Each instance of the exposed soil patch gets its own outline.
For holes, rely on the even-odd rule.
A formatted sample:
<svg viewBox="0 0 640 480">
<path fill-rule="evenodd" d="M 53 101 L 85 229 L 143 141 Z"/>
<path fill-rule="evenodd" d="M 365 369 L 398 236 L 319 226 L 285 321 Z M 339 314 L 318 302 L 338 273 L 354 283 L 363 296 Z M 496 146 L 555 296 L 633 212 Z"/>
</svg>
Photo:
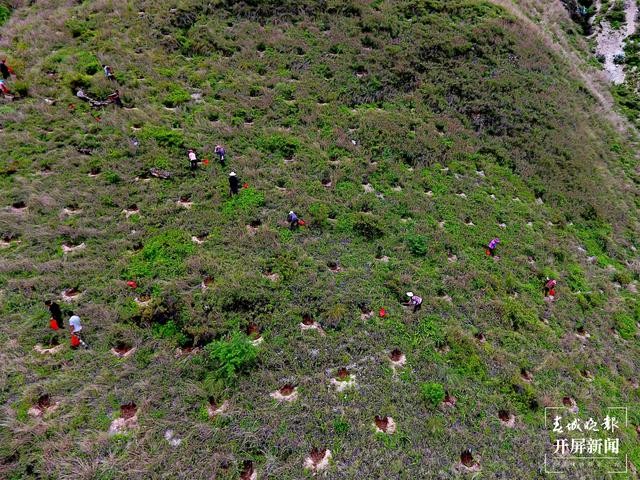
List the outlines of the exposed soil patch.
<svg viewBox="0 0 640 480">
<path fill-rule="evenodd" d="M 524 368 L 522 368 L 520 372 L 520 375 L 523 380 L 527 382 L 531 382 L 533 380 L 533 376 L 531 372 Z"/>
<path fill-rule="evenodd" d="M 580 371 L 581 376 L 587 380 L 590 381 L 594 380 L 593 379 L 593 375 L 589 370 L 585 369 L 584 369 Z"/>
<path fill-rule="evenodd" d="M 195 244 L 200 244 L 204 243 L 208 235 L 208 233 L 203 233 L 201 234 L 192 236 L 191 238 L 192 242 L 197 243 Z"/>
<path fill-rule="evenodd" d="M 337 372 L 336 377 L 331 379 L 331 383 L 339 393 L 347 389 L 355 386 L 355 377 L 346 367 L 340 367 Z"/>
<path fill-rule="evenodd" d="M 401 367 L 405 365 L 406 361 L 406 357 L 400 350 L 396 348 L 396 349 L 392 350 L 389 355 L 389 359 L 394 367 Z"/>
<path fill-rule="evenodd" d="M 329 270 L 335 273 L 339 272 L 342 270 L 338 263 L 334 261 L 330 261 L 326 263 Z"/>
<path fill-rule="evenodd" d="M 569 411 L 573 413 L 577 413 L 579 409 L 576 402 L 572 397 L 566 396 L 562 399 L 563 406 L 566 407 Z"/>
<path fill-rule="evenodd" d="M 619 61 L 624 57 L 624 43 L 627 38 L 635 33 L 636 29 L 636 21 L 638 14 L 638 7 L 635 0 L 625 0 L 624 5 L 626 20 L 625 25 L 618 29 L 614 29 L 605 18 L 601 23 L 601 27 L 596 37 L 596 55 L 600 56 L 604 58 L 604 70 L 609 80 L 615 84 L 621 84 L 625 81 L 624 63 Z"/>
<path fill-rule="evenodd" d="M 70 253 L 81 250 L 86 248 L 86 246 L 84 242 L 76 245 L 68 243 L 66 243 L 62 244 L 62 250 L 64 254 Z"/>
<path fill-rule="evenodd" d="M 189 195 L 182 195 L 177 202 L 178 205 L 185 208 L 190 209 L 193 205 L 193 203 Z"/>
<path fill-rule="evenodd" d="M 332 457 L 331 451 L 327 449 L 320 450 L 322 449 L 313 448 L 305 459 L 304 462 L 304 467 L 313 471 L 318 472 L 324 470 L 329 466 L 329 462 Z"/>
<path fill-rule="evenodd" d="M 182 440 L 182 439 L 178 438 L 173 431 L 174 430 L 167 430 L 164 436 L 168 443 L 173 447 L 177 447 L 181 444 Z"/>
<path fill-rule="evenodd" d="M 229 410 L 229 402 L 226 400 L 220 404 L 217 404 L 214 400 L 210 398 L 209 400 L 209 404 L 207 407 L 208 414 L 210 418 L 212 418 L 223 414 Z"/>
<path fill-rule="evenodd" d="M 181 347 L 176 348 L 175 357 L 178 358 L 187 357 L 199 353 L 201 349 L 197 346 L 186 346 L 188 347 L 180 348 Z"/>
<path fill-rule="evenodd" d="M 590 334 L 586 332 L 585 328 L 582 326 L 581 326 L 577 328 L 576 335 L 580 340 L 584 341 L 590 338 Z"/>
<path fill-rule="evenodd" d="M 486 338 L 484 334 L 482 332 L 478 332 L 474 334 L 474 337 L 477 341 L 481 343 L 485 343 L 486 342 Z"/>
<path fill-rule="evenodd" d="M 54 354 L 60 351 L 64 348 L 64 345 L 60 344 L 57 337 L 51 337 L 50 346 L 44 347 L 40 344 L 35 345 L 34 348 L 35 351 L 41 354 Z"/>
<path fill-rule="evenodd" d="M 322 181 L 322 185 L 327 188 L 330 188 L 332 185 L 332 183 L 330 179 L 323 179 Z"/>
<path fill-rule="evenodd" d="M 257 472 L 253 466 L 253 462 L 246 460 L 243 464 L 240 474 L 240 480 L 257 480 Z"/>
<path fill-rule="evenodd" d="M 82 209 L 81 209 L 74 205 L 70 205 L 63 208 L 63 212 L 64 214 L 69 216 L 76 215 L 82 212 Z"/>
<path fill-rule="evenodd" d="M 152 299 L 150 296 L 146 295 L 142 295 L 138 297 L 133 298 L 135 299 L 134 300 L 137 305 L 142 307 L 147 306 L 151 303 Z"/>
<path fill-rule="evenodd" d="M 121 212 L 124 213 L 126 218 L 128 218 L 132 215 L 141 213 L 137 205 L 133 204 L 128 207 Z"/>
<path fill-rule="evenodd" d="M 82 292 L 80 292 L 77 288 L 73 287 L 74 288 L 69 288 L 61 292 L 61 297 L 63 301 L 67 302 L 71 302 L 76 300 L 82 296 Z"/>
<path fill-rule="evenodd" d="M 111 349 L 111 353 L 116 356 L 120 358 L 125 358 L 131 356 L 135 352 L 135 348 L 123 342 L 117 342 L 115 346 Z"/>
<path fill-rule="evenodd" d="M 469 472 L 476 472 L 480 470 L 479 458 L 474 458 L 471 449 L 467 449 L 462 452 L 460 456 L 460 462 L 457 466 L 457 470 Z"/>
<path fill-rule="evenodd" d="M 27 206 L 25 202 L 23 201 L 17 201 L 13 203 L 12 204 L 10 208 L 12 212 L 18 213 L 23 211 L 26 210 Z"/>
<path fill-rule="evenodd" d="M 512 428 L 515 426 L 515 416 L 511 413 L 506 410 L 502 409 L 498 411 L 498 417 L 500 421 L 503 425 L 507 427 Z"/>
<path fill-rule="evenodd" d="M 374 421 L 374 425 L 378 433 L 385 433 L 391 435 L 395 433 L 396 429 L 396 425 L 392 417 L 387 416 L 383 417 L 379 416 L 375 416 Z"/>
<path fill-rule="evenodd" d="M 206 275 L 203 279 L 201 285 L 202 290 L 205 290 L 211 286 L 214 282 L 214 278 L 212 276 L 208 275 Z"/>
<path fill-rule="evenodd" d="M 257 346 L 264 341 L 263 340 L 260 327 L 254 322 L 250 322 L 246 328 L 245 331 L 247 335 L 251 340 L 251 343 L 255 346 Z"/>
<path fill-rule="evenodd" d="M 275 391 L 270 394 L 271 397 L 280 402 L 292 402 L 298 399 L 298 388 L 291 384 L 286 384 L 278 390 Z"/>
<path fill-rule="evenodd" d="M 454 408 L 457 402 L 457 401 L 456 397 L 446 392 L 445 397 L 442 403 L 442 406 L 446 408 Z"/>
<path fill-rule="evenodd" d="M 40 417 L 51 411 L 55 410 L 59 406 L 58 402 L 53 402 L 49 394 L 42 394 L 38 399 L 35 405 L 31 407 L 28 411 L 28 415 L 35 417 Z"/>
<path fill-rule="evenodd" d="M 133 402 L 129 402 L 129 403 L 121 405 L 120 407 L 120 411 L 121 417 L 125 419 L 125 420 L 133 418 L 136 414 L 138 409 L 137 405 Z"/>
<path fill-rule="evenodd" d="M 372 310 L 366 309 L 363 312 L 361 309 L 361 314 L 360 316 L 361 320 L 367 320 L 371 319 L 374 315 L 374 313 Z"/>
<path fill-rule="evenodd" d="M 325 334 L 320 324 L 314 320 L 309 314 L 304 314 L 300 325 L 301 330 L 305 331 L 306 330 L 317 330 L 323 334 Z"/>
<path fill-rule="evenodd" d="M 268 279 L 273 282 L 276 282 L 280 280 L 280 276 L 278 273 L 274 273 L 270 271 L 268 271 L 264 273 L 264 277 Z"/>
<path fill-rule="evenodd" d="M 109 428 L 108 434 L 112 435 L 125 432 L 132 429 L 137 428 L 137 406 L 133 401 L 120 406 L 120 417 L 113 420 Z"/>
</svg>

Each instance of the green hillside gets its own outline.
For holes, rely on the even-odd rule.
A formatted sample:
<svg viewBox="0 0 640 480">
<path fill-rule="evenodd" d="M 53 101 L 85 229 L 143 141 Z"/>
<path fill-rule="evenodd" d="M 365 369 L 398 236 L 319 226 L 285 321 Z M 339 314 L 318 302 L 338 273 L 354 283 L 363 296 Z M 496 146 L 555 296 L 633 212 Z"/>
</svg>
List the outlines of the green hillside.
<svg viewBox="0 0 640 480">
<path fill-rule="evenodd" d="M 17 73 L 7 83 L 15 97 L 0 104 L 0 479 L 248 479 L 252 468 L 260 479 L 296 480 L 313 476 L 303 463 L 312 449 L 330 449 L 332 458 L 319 477 L 335 479 L 436 479 L 465 478 L 510 479 L 556 478 L 540 474 L 550 440 L 544 409 L 574 402 L 586 416 L 606 416 L 607 407 L 629 406 L 629 423 L 619 431 L 631 473 L 606 477 L 606 465 L 571 467 L 564 478 L 633 478 L 640 465 L 640 426 L 639 174 L 635 132 L 616 129 L 598 106 L 597 98 L 572 65 L 527 23 L 491 2 L 476 0 L 220 0 L 14 1 L 0 7 L 0 54 Z M 67 323 L 71 309 L 81 317 L 88 349 L 71 350 L 68 333 L 51 331 L 44 299 L 59 301 Z M 117 88 L 125 105 L 95 108 L 75 95 L 78 90 L 101 101 Z M 391 435 L 375 431 L 375 416 L 391 416 L 398 430 Z M 402 306 L 408 290 L 424 298 L 418 313 Z M 234 170 L 245 188 L 230 198 L 227 176 Z M 544 297 L 546 277 L 558 279 L 555 301 Z M 279 401 L 269 393 L 294 386 L 294 401 Z M 285 218 L 292 209 L 306 224 L 291 231 Z M 208 162 L 189 172 L 188 148 Z M 471 448 L 477 467 L 460 466 L 462 452 Z M 213 150 L 218 143 L 226 147 L 226 163 L 221 166 Z M 485 246 L 498 236 L 497 258 L 486 255 Z M 407 361 L 396 367 L 388 357 L 397 348 Z M 118 417 L 127 427 L 114 435 L 108 431 Z M 113 66 L 115 81 L 104 77 L 102 64 Z M 61 297 L 69 288 L 80 292 L 67 303 Z M 169 180 L 153 176 L 152 168 L 171 173 Z M 61 344 L 55 353 L 38 352 Z"/>
</svg>

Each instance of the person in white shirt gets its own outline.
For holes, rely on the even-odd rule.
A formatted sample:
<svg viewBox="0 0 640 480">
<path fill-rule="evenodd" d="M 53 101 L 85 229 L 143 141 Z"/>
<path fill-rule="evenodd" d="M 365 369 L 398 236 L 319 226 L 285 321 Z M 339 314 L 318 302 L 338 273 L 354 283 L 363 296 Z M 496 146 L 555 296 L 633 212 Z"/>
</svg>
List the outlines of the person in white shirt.
<svg viewBox="0 0 640 480">
<path fill-rule="evenodd" d="M 73 341 L 73 337 L 77 337 L 80 343 L 84 348 L 88 348 L 88 346 L 81 337 L 80 333 L 83 329 L 80 317 L 72 312 L 70 317 L 68 321 L 70 331 L 72 335 L 72 347 L 74 346 Z"/>
<path fill-rule="evenodd" d="M 193 149 L 189 149 L 188 153 L 188 157 L 190 162 L 190 169 L 193 171 L 197 169 L 198 163 L 197 157 L 196 154 Z"/>
</svg>

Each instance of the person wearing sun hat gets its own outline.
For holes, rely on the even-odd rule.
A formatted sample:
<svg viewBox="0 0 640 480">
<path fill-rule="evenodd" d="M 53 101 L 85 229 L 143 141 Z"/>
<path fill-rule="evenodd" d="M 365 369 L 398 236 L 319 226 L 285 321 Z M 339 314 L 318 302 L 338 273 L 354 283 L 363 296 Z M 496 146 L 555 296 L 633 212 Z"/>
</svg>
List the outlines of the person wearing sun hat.
<svg viewBox="0 0 640 480">
<path fill-rule="evenodd" d="M 407 297 L 409 297 L 409 302 L 405 304 L 406 306 L 413 307 L 413 311 L 414 313 L 421 309 L 422 302 L 422 298 L 414 294 L 414 293 L 410 291 L 406 293 Z"/>
<path fill-rule="evenodd" d="M 238 194 L 239 190 L 239 186 L 240 182 L 238 178 L 236 173 L 232 171 L 229 175 L 230 196 L 232 196 Z"/>
<path fill-rule="evenodd" d="M 299 225 L 299 219 L 295 212 L 293 211 L 289 211 L 287 218 L 287 222 L 288 221 L 290 225 L 290 229 L 292 230 L 296 229 Z"/>
</svg>

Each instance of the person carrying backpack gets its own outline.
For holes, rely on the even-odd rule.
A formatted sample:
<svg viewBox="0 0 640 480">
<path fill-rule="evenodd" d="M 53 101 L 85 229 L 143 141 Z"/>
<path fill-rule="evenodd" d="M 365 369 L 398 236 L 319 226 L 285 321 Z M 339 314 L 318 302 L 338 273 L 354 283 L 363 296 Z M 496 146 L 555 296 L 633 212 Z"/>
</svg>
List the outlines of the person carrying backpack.
<svg viewBox="0 0 640 480">
<path fill-rule="evenodd" d="M 51 316 L 50 321 L 50 327 L 54 330 L 58 330 L 59 328 L 63 328 L 63 324 L 62 313 L 60 307 L 57 303 L 50 300 L 46 300 L 45 304 L 48 308 Z"/>
<path fill-rule="evenodd" d="M 72 348 L 77 348 L 79 345 L 86 349 L 89 347 L 84 341 L 80 332 L 82 331 L 83 327 L 82 328 L 80 317 L 71 312 L 71 316 L 68 321 L 71 334 L 71 344 Z"/>
<path fill-rule="evenodd" d="M 413 307 L 413 313 L 415 313 L 421 309 L 422 302 L 423 302 L 422 298 L 416 295 L 412 292 L 407 292 L 406 294 L 410 301 L 405 304 L 406 306 Z"/>
<path fill-rule="evenodd" d="M 239 186 L 240 182 L 235 172 L 232 171 L 229 175 L 230 196 L 232 196 L 238 194 L 239 190 Z"/>
<path fill-rule="evenodd" d="M 219 158 L 219 162 L 223 165 L 224 165 L 225 159 L 225 151 L 224 147 L 220 145 L 216 145 L 214 151 L 214 152 Z"/>
</svg>

